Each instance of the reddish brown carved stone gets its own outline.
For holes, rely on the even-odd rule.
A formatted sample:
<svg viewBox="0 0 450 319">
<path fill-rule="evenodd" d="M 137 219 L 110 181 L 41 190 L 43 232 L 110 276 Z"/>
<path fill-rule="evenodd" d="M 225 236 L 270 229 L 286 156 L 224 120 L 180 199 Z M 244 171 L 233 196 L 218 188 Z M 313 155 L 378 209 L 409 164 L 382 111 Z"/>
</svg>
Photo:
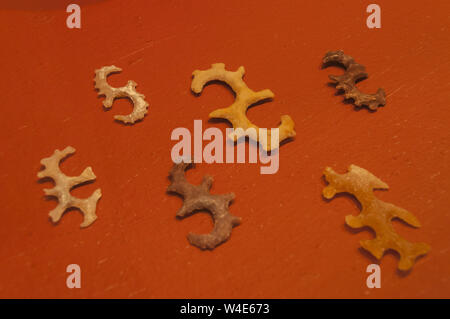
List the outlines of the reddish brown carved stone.
<svg viewBox="0 0 450 319">
<path fill-rule="evenodd" d="M 213 180 L 211 176 L 205 175 L 200 185 L 193 185 L 187 182 L 185 175 L 185 170 L 195 165 L 191 163 L 180 163 L 173 166 L 169 173 L 169 177 L 171 181 L 167 191 L 179 194 L 183 197 L 184 201 L 183 205 L 177 213 L 177 217 L 183 218 L 200 210 L 206 210 L 210 212 L 214 222 L 214 230 L 209 234 L 197 234 L 189 233 L 187 237 L 191 244 L 201 249 L 212 249 L 229 239 L 233 227 L 240 224 L 241 218 L 231 215 L 228 210 L 229 205 L 235 197 L 234 193 L 219 195 L 214 195 L 209 193 Z"/>
</svg>

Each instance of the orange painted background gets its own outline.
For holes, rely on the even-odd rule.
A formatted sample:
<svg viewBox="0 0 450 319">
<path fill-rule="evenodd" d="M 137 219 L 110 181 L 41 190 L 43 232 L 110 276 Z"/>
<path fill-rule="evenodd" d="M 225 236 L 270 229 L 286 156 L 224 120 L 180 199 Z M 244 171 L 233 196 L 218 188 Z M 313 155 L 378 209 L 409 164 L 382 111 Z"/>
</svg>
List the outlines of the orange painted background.
<svg viewBox="0 0 450 319">
<path fill-rule="evenodd" d="M 366 22 L 368 1 L 74 1 L 82 7 L 82 29 L 67 29 L 65 9 L 69 1 L 3 1 L 0 5 L 1 70 L 0 185 L 1 202 L 0 253 L 0 297 L 109 298 L 113 297 L 154 298 L 345 298 L 450 297 L 450 133 L 450 25 L 448 1 L 376 1 L 382 8 L 382 29 L 367 29 Z M 187 232 L 209 232 L 213 224 L 207 214 L 198 214 L 180 221 L 174 216 L 183 203 L 179 197 L 165 194 L 170 166 L 171 132 L 176 127 L 193 128 L 193 119 L 202 119 L 204 127 L 230 127 L 226 122 L 208 122 L 209 111 L 232 104 L 233 96 L 224 85 L 209 85 L 198 98 L 190 92 L 191 72 L 196 69 L 206 69 L 214 62 L 224 62 L 231 71 L 242 65 L 246 68 L 245 81 L 252 90 L 270 89 L 276 94 L 273 101 L 250 109 L 249 118 L 263 128 L 277 126 L 281 115 L 288 114 L 295 120 L 297 137 L 281 147 L 279 173 L 260 176 L 258 164 L 200 164 L 186 176 L 197 184 L 206 173 L 214 176 L 213 194 L 235 192 L 236 198 L 229 211 L 242 218 L 242 224 L 234 229 L 230 240 L 213 251 L 201 251 L 187 242 Z M 395 221 L 395 229 L 408 240 L 428 242 L 433 250 L 418 261 L 409 275 L 398 274 L 396 254 L 388 254 L 381 260 L 382 289 L 367 289 L 365 267 L 377 261 L 359 248 L 359 240 L 372 237 L 369 231 L 353 232 L 344 225 L 344 215 L 359 213 L 356 203 L 347 195 L 327 202 L 321 198 L 323 167 L 330 166 L 342 174 L 351 163 L 364 167 L 390 185 L 390 191 L 377 191 L 378 198 L 412 211 L 423 225 L 417 230 Z M 36 181 L 41 159 L 71 144 L 78 152 L 61 165 L 66 175 L 77 175 L 89 165 L 98 177 L 94 183 L 75 189 L 72 193 L 83 198 L 101 187 L 103 194 L 97 209 L 98 220 L 86 229 L 78 228 L 83 216 L 75 210 L 65 214 L 58 225 L 53 225 L 46 214 L 57 204 L 44 198 L 43 189 L 52 185 Z M 363 92 L 372 93 L 382 86 L 387 94 L 387 104 L 374 113 L 356 109 L 328 85 L 328 75 L 343 73 L 336 66 L 321 70 L 321 59 L 328 50 L 342 49 L 366 67 L 370 77 L 357 85 Z M 109 78 L 111 85 L 118 87 L 133 79 L 150 104 L 149 112 L 143 121 L 129 127 L 113 121 L 113 115 L 130 112 L 131 104 L 126 100 L 117 100 L 110 111 L 105 111 L 93 85 L 94 69 L 114 63 L 124 71 Z M 66 288 L 66 265 L 78 263 L 82 270 L 82 289 Z"/>
</svg>

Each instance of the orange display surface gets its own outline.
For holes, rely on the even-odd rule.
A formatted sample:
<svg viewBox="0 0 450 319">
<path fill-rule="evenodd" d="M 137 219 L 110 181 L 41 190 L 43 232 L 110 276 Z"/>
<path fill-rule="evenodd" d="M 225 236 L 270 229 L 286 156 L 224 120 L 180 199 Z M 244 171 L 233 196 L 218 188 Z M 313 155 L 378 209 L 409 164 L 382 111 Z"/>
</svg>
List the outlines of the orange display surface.
<svg viewBox="0 0 450 319">
<path fill-rule="evenodd" d="M 73 1 L 2 1 L 0 7 L 2 122 L 0 129 L 0 192 L 2 196 L 0 238 L 0 298 L 412 298 L 450 298 L 450 22 L 448 1 L 380 1 L 382 28 L 370 30 L 366 25 L 368 1 L 164 1 L 74 0 L 81 8 L 81 29 L 66 28 L 66 6 Z M 246 115 L 258 127 L 278 127 L 281 115 L 288 114 L 295 123 L 296 137 L 279 148 L 279 170 L 274 174 L 260 175 L 260 163 L 202 163 L 186 173 L 189 182 L 199 184 L 204 174 L 214 177 L 211 194 L 235 193 L 236 198 L 228 211 L 242 219 L 227 242 L 210 251 L 203 251 L 188 243 L 186 233 L 210 233 L 213 224 L 209 214 L 199 213 L 180 220 L 175 217 L 183 202 L 179 197 L 166 193 L 171 166 L 172 130 L 182 126 L 193 132 L 194 120 L 202 120 L 203 129 L 215 126 L 223 131 L 232 125 L 223 120 L 210 120 L 208 114 L 235 102 L 230 88 L 214 82 L 197 97 L 191 91 L 192 71 L 207 69 L 214 63 L 224 63 L 230 71 L 245 66 L 245 83 L 255 91 L 271 89 L 274 99 L 251 108 Z M 390 190 L 374 192 L 378 198 L 412 212 L 422 224 L 418 230 L 394 220 L 394 230 L 409 241 L 429 243 L 431 251 L 416 262 L 412 271 L 405 273 L 397 271 L 398 255 L 388 252 L 381 260 L 381 289 L 368 289 L 366 267 L 378 261 L 360 247 L 359 241 L 374 237 L 370 230 L 356 231 L 345 226 L 344 216 L 360 213 L 358 205 L 350 196 L 340 196 L 329 202 L 320 195 L 326 184 L 321 172 L 328 166 L 343 174 L 350 164 L 360 165 L 388 184 Z M 97 220 L 87 228 L 79 228 L 84 216 L 77 210 L 68 211 L 55 226 L 47 215 L 58 203 L 45 198 L 43 188 L 51 188 L 51 182 L 37 180 L 41 159 L 70 145 L 77 149 L 76 154 L 63 162 L 60 169 L 68 176 L 77 176 L 89 165 L 96 174 L 96 182 L 75 188 L 71 194 L 82 199 L 101 187 L 102 196 L 97 205 Z M 345 72 L 336 66 L 322 68 L 322 57 L 330 50 L 342 50 L 366 67 L 369 77 L 356 85 L 362 92 L 373 93 L 382 87 L 386 93 L 386 105 L 373 112 L 344 100 L 327 77 Z M 130 113 L 133 105 L 125 99 L 116 100 L 110 110 L 105 110 L 94 88 L 94 71 L 106 65 L 115 65 L 124 71 L 108 78 L 111 87 L 121 87 L 134 80 L 149 104 L 145 119 L 129 126 L 113 120 L 114 115 Z M 77 263 L 81 269 L 81 289 L 68 289 L 66 266 Z"/>
</svg>

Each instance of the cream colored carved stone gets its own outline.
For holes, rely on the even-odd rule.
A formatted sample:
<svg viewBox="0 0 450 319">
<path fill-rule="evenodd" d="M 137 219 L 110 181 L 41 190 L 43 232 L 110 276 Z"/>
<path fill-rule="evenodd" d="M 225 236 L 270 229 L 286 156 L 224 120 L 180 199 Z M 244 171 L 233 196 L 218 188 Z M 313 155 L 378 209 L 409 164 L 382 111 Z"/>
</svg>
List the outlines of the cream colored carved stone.
<svg viewBox="0 0 450 319">
<path fill-rule="evenodd" d="M 70 194 L 70 190 L 76 186 L 96 179 L 96 177 L 91 168 L 92 167 L 88 167 L 78 176 L 67 176 L 59 169 L 59 164 L 62 159 L 75 152 L 75 148 L 68 146 L 63 151 L 55 150 L 52 156 L 42 159 L 41 163 L 45 168 L 37 174 L 39 179 L 45 178 L 47 177 L 53 179 L 55 184 L 54 188 L 48 189 L 44 189 L 45 194 L 49 196 L 53 196 L 57 198 L 59 202 L 56 208 L 49 213 L 51 220 L 55 223 L 59 221 L 65 211 L 72 207 L 78 208 L 84 214 L 84 219 L 80 226 L 82 227 L 86 227 L 90 225 L 97 219 L 96 212 L 96 206 L 98 201 L 102 194 L 100 189 L 95 190 L 93 194 L 89 198 L 83 199 L 76 198 Z"/>
</svg>

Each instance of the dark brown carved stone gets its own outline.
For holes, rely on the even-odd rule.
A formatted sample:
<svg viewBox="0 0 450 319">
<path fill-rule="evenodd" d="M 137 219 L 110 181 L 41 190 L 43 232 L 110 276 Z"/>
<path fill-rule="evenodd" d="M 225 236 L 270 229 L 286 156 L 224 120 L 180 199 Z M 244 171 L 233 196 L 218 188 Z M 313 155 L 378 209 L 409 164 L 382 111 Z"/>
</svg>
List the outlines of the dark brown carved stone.
<svg viewBox="0 0 450 319">
<path fill-rule="evenodd" d="M 342 64 L 346 71 L 343 75 L 339 76 L 329 75 L 329 78 L 335 83 L 337 83 L 336 88 L 345 92 L 345 99 L 353 99 L 355 105 L 361 107 L 365 104 L 371 111 L 376 111 L 379 106 L 385 105 L 385 91 L 381 88 L 378 89 L 377 93 L 373 94 L 366 94 L 361 92 L 356 86 L 357 81 L 368 77 L 364 66 L 355 62 L 355 61 L 351 56 L 347 55 L 340 50 L 337 51 L 329 51 L 322 60 L 325 67 L 331 62 Z"/>
</svg>

